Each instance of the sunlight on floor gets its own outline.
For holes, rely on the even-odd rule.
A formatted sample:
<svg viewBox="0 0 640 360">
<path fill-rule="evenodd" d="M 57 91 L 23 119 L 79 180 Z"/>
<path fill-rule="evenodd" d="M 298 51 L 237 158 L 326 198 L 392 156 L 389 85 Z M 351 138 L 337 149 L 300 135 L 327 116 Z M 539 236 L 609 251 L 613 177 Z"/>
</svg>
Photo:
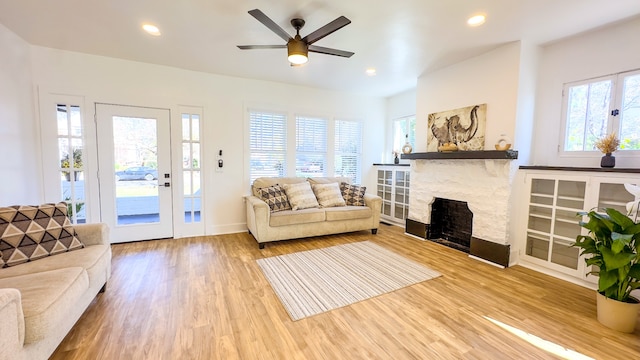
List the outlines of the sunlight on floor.
<svg viewBox="0 0 640 360">
<path fill-rule="evenodd" d="M 539 348 L 551 353 L 564 359 L 577 360 L 588 360 L 586 359 L 594 360 L 593 358 L 563 347 L 550 341 L 541 338 L 493 319 L 486 316 L 482 316 L 486 319 L 526 341 Z"/>
</svg>

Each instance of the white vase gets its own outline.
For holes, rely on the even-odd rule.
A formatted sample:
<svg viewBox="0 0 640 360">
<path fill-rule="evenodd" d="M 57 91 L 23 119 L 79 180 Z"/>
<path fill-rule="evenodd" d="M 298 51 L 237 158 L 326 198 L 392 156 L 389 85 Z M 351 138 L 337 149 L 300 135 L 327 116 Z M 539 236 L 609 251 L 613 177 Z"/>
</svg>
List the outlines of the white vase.
<svg viewBox="0 0 640 360">
<path fill-rule="evenodd" d="M 597 292 L 597 318 L 600 323 L 614 330 L 626 333 L 633 333 L 637 322 L 638 314 L 640 310 L 640 303 L 631 303 L 623 302 L 608 298 Z"/>
</svg>

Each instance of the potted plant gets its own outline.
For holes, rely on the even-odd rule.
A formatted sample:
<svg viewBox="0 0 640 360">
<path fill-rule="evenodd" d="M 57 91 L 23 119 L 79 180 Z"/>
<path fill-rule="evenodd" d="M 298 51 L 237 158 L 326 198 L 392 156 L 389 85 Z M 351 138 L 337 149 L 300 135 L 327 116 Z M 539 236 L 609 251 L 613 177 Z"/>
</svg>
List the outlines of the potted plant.
<svg viewBox="0 0 640 360">
<path fill-rule="evenodd" d="M 631 291 L 640 287 L 640 254 L 638 254 L 638 245 L 640 241 L 640 224 L 613 208 L 606 208 L 604 214 L 593 210 L 577 214 L 588 217 L 588 222 L 580 221 L 580 226 L 588 230 L 588 235 L 578 235 L 573 245 L 582 249 L 581 255 L 592 255 L 585 258 L 586 265 L 597 267 L 589 273 L 598 275 L 597 313 L 598 321 L 604 325 L 613 329 L 624 332 L 633 332 L 636 324 L 640 303 L 637 299 L 631 296 Z"/>
<path fill-rule="evenodd" d="M 601 167 L 607 167 L 611 168 L 615 166 L 615 157 L 611 154 L 616 151 L 620 145 L 620 141 L 617 137 L 615 132 L 599 139 L 595 143 L 595 147 L 601 151 L 604 155 L 601 160 Z"/>
</svg>

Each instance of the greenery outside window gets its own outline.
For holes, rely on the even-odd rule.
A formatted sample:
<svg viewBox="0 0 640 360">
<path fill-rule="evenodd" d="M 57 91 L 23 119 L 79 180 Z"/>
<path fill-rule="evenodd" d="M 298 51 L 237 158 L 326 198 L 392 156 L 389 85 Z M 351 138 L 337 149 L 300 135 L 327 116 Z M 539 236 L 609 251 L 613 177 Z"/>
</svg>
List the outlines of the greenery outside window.
<svg viewBox="0 0 640 360">
<path fill-rule="evenodd" d="M 596 152 L 595 142 L 606 135 L 615 132 L 621 141 L 620 151 L 635 151 L 640 150 L 640 70 L 565 84 L 563 91 L 563 130 L 562 149 L 565 153 L 588 152 Z"/>
<path fill-rule="evenodd" d="M 67 104 L 56 104 L 57 133 L 59 164 L 61 197 L 61 201 L 67 202 L 68 206 L 68 214 L 71 220 L 74 224 L 86 222 L 85 203 L 83 148 L 84 149 L 81 110 L 79 106 Z"/>
</svg>

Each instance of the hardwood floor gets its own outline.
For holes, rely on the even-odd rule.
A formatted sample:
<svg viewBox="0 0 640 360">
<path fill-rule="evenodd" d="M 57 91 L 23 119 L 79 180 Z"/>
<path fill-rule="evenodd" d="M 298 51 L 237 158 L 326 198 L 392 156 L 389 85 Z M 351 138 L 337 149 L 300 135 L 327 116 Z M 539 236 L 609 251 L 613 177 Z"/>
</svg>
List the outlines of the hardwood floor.
<svg viewBox="0 0 640 360">
<path fill-rule="evenodd" d="M 174 240 L 164 240 L 113 245 L 112 277 L 104 294 L 100 294 L 54 353 L 51 359 L 395 359 L 552 359 L 561 358 L 512 334 L 489 319 L 500 322 L 568 350 L 597 359 L 640 359 L 640 324 L 634 334 L 618 333 L 601 326 L 595 318 L 595 292 L 518 266 L 500 269 L 470 258 L 465 254 L 437 244 L 405 236 L 401 228 L 382 225 L 377 235 L 363 232 L 267 244 L 265 250 L 259 250 L 256 241 L 248 233 Z M 294 322 L 288 316 L 254 260 L 260 258 L 364 240 L 369 240 L 441 272 L 444 276 L 339 309 Z"/>
</svg>

